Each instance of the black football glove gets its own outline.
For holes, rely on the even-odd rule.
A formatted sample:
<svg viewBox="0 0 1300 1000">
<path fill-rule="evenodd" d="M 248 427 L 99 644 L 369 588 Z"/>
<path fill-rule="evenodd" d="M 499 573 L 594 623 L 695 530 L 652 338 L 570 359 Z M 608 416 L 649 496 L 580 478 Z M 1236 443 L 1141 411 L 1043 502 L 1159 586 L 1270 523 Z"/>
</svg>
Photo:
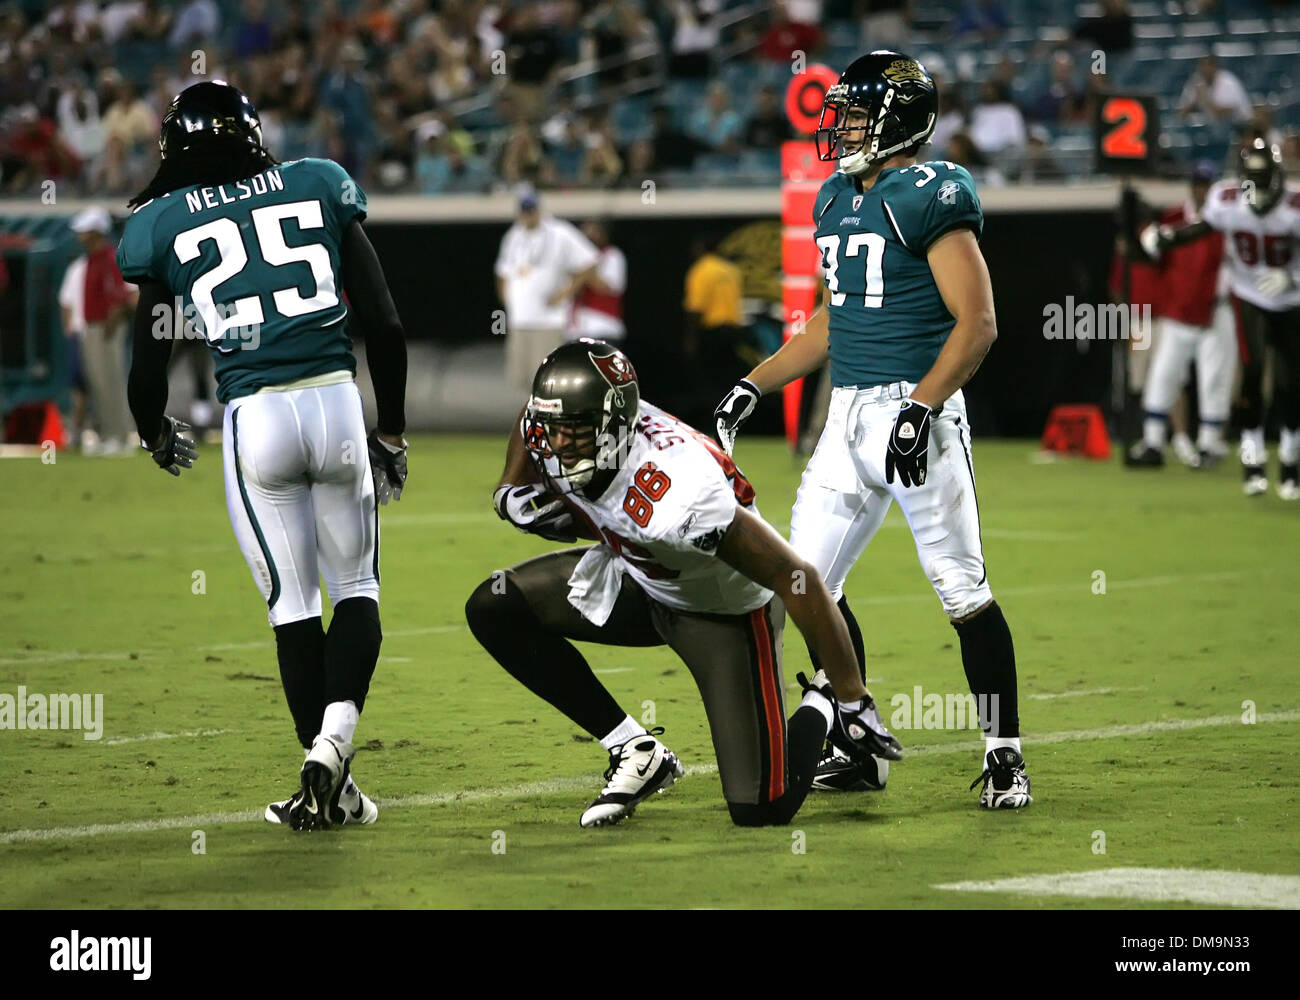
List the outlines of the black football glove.
<svg viewBox="0 0 1300 1000">
<path fill-rule="evenodd" d="M 179 476 L 182 468 L 189 469 L 198 457 L 195 441 L 187 435 L 192 429 L 189 424 L 168 416 L 164 416 L 162 434 L 156 447 L 142 440 L 141 444 L 144 449 L 150 452 L 152 458 L 160 467 L 174 476 Z"/>
<path fill-rule="evenodd" d="M 377 430 L 372 430 L 368 436 L 367 443 L 377 503 L 386 506 L 390 499 L 400 500 L 407 474 L 407 444 L 404 439 L 401 446 L 394 446 L 379 438 Z"/>
<path fill-rule="evenodd" d="M 740 428 L 752 414 L 762 394 L 754 384 L 746 379 L 741 379 L 730 391 L 715 410 L 717 436 L 727 455 L 732 455 L 736 436 Z"/>
<path fill-rule="evenodd" d="M 900 411 L 890 436 L 885 457 L 885 476 L 887 484 L 892 484 L 896 469 L 903 487 L 924 485 L 927 473 L 929 432 L 932 413 L 931 407 L 908 398 Z"/>
<path fill-rule="evenodd" d="M 576 541 L 577 537 L 573 530 L 573 519 L 561 500 L 557 499 L 539 503 L 544 496 L 538 488 L 532 485 L 518 486 L 502 485 L 494 492 L 493 505 L 499 517 L 515 526 L 521 532 L 534 534 L 552 541 L 571 543 Z"/>
</svg>

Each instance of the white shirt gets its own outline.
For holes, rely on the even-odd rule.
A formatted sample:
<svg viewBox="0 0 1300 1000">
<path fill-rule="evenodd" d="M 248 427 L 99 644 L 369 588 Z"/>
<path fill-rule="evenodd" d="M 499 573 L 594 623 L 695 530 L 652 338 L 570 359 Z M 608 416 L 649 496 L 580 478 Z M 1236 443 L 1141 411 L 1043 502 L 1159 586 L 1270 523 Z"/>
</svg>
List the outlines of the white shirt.
<svg viewBox="0 0 1300 1000">
<path fill-rule="evenodd" d="M 83 254 L 74 259 L 68 266 L 61 283 L 58 298 L 60 307 L 70 311 L 69 327 L 64 332 L 70 335 L 83 336 L 85 331 L 84 300 L 85 276 L 87 261 Z"/>
<path fill-rule="evenodd" d="M 1217 108 L 1228 107 L 1232 121 L 1243 122 L 1249 119 L 1252 113 L 1252 105 L 1249 95 L 1241 81 L 1232 73 L 1225 69 L 1218 69 L 1214 80 L 1210 87 L 1209 101 Z M 1209 113 L 1211 108 L 1202 106 L 1196 94 L 1203 79 L 1198 73 L 1191 78 L 1185 86 L 1179 102 L 1180 106 Z"/>
<path fill-rule="evenodd" d="M 717 548 L 744 497 L 752 505 L 753 491 L 730 459 L 708 438 L 642 399 L 637 423 L 619 472 L 608 489 L 594 502 L 574 493 L 565 497 L 598 531 L 604 540 L 584 556 L 569 579 L 571 604 L 593 623 L 603 626 L 617 600 L 622 574 L 627 572 L 649 597 L 672 609 L 688 612 L 739 615 L 761 608 L 773 594 L 716 557 Z"/>
<path fill-rule="evenodd" d="M 1263 309 L 1277 311 L 1300 307 L 1300 187 L 1288 184 L 1278 201 L 1268 213 L 1261 216 L 1247 203 L 1237 180 L 1225 180 L 1214 185 L 1208 193 L 1201 217 L 1212 228 L 1223 232 L 1230 286 L 1234 295 Z M 1269 297 L 1259 290 L 1256 283 L 1264 270 L 1285 267 L 1291 279 L 1290 288 Z"/>
<path fill-rule="evenodd" d="M 1026 142 L 1026 130 L 1023 117 L 1015 105 L 1008 103 L 978 105 L 971 114 L 970 137 L 979 151 L 986 153 L 996 153 L 1008 147 L 1024 146 Z"/>
<path fill-rule="evenodd" d="M 571 299 L 567 298 L 553 305 L 549 304 L 550 297 L 562 289 L 572 276 L 597 262 L 598 252 L 592 243 L 567 221 L 543 216 L 531 230 L 516 221 L 503 237 L 495 268 L 496 275 L 504 281 L 507 318 L 510 329 L 539 329 L 564 330 L 569 326 Z"/>
<path fill-rule="evenodd" d="M 570 340 L 585 337 L 607 340 L 617 340 L 625 337 L 625 327 L 621 318 L 579 304 L 575 306 Z M 600 253 L 596 274 L 613 295 L 621 297 L 626 289 L 627 265 L 625 255 L 617 247 L 607 246 Z"/>
</svg>

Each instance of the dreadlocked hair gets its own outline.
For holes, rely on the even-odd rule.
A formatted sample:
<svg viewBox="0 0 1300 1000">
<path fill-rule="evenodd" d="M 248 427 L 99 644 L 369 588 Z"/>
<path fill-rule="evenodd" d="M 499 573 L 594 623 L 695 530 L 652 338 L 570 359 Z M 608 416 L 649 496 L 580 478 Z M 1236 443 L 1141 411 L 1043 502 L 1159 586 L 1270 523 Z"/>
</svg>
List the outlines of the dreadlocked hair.
<svg viewBox="0 0 1300 1000">
<path fill-rule="evenodd" d="M 248 178 L 280 162 L 263 148 L 251 146 L 244 141 L 210 136 L 195 136 L 187 147 L 162 160 L 156 173 L 148 185 L 128 202 L 128 208 L 135 209 L 149 201 L 179 189 L 195 185 L 211 186 L 232 183 Z"/>
</svg>

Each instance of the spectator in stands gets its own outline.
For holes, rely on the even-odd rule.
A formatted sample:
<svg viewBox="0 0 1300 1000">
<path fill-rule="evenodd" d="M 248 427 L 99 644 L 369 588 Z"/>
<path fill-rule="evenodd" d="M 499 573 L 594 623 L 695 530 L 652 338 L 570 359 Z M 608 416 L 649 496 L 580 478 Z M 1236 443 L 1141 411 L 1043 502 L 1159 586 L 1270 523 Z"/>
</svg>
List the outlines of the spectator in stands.
<svg viewBox="0 0 1300 1000">
<path fill-rule="evenodd" d="M 903 49 L 910 35 L 912 12 L 912 0 L 863 0 L 865 7 L 861 16 L 860 47 L 867 51 L 882 48 Z"/>
<path fill-rule="evenodd" d="M 1184 115 L 1198 112 L 1207 115 L 1216 120 L 1243 123 L 1250 118 L 1253 110 L 1250 98 L 1244 86 L 1236 76 L 1228 70 L 1221 68 L 1213 55 L 1206 55 L 1199 63 L 1196 70 L 1185 86 L 1179 101 L 1179 112 Z"/>
<path fill-rule="evenodd" d="M 1132 17 L 1128 7 L 1128 0 L 1102 0 L 1102 10 L 1100 16 L 1085 18 L 1076 23 L 1072 33 L 1075 39 L 1090 42 L 1106 52 L 1122 52 L 1131 49 L 1133 44 L 1133 32 Z"/>
<path fill-rule="evenodd" d="M 367 181 L 373 141 L 372 84 L 364 68 L 365 54 L 363 47 L 354 39 L 348 38 L 337 53 L 335 68 L 325 74 L 320 83 L 319 98 L 320 104 L 338 114 L 343 151 L 339 162 L 349 174 L 363 184 Z"/>
<path fill-rule="evenodd" d="M 522 183 L 538 184 L 549 180 L 549 171 L 543 147 L 536 130 L 511 107 L 510 114 L 514 116 L 508 128 L 500 153 L 498 172 L 504 182 L 512 186 Z"/>
<path fill-rule="evenodd" d="M 122 452 L 131 448 L 133 425 L 126 401 L 126 352 L 127 322 L 138 295 L 137 290 L 123 280 L 115 261 L 116 241 L 110 240 L 111 218 L 103 208 L 89 208 L 72 218 L 71 227 L 83 249 L 85 256 L 81 305 L 84 319 L 83 361 L 86 380 L 91 390 L 91 401 L 98 418 L 102 453 Z"/>
<path fill-rule="evenodd" d="M 552 132 L 552 137 L 546 143 L 546 154 L 550 169 L 546 182 L 555 184 L 561 187 L 574 187 L 578 182 L 586 152 L 585 128 L 579 117 L 571 112 L 564 115 Z"/>
<path fill-rule="evenodd" d="M 114 72 L 108 81 L 112 96 L 103 118 L 105 138 L 105 157 L 102 182 L 109 191 L 116 192 L 139 189 L 145 183 L 155 155 L 159 119 L 147 103 L 138 96 L 134 83 L 119 76 Z"/>
<path fill-rule="evenodd" d="M 520 193 L 518 218 L 503 237 L 495 267 L 498 296 L 505 307 L 507 324 L 506 377 L 508 384 L 522 395 L 529 391 L 536 368 L 547 355 L 565 342 L 574 293 L 584 286 L 600 261 L 596 247 L 569 222 L 542 215 L 537 194 L 528 188 Z"/>
<path fill-rule="evenodd" d="M 271 20 L 267 15 L 265 0 L 244 0 L 235 32 L 234 51 L 236 58 L 243 59 L 270 52 L 273 47 L 273 28 Z"/>
<path fill-rule="evenodd" d="M 576 293 L 570 339 L 586 336 L 614 343 L 622 341 L 626 333 L 623 318 L 623 298 L 627 282 L 627 263 L 624 253 L 610 242 L 608 223 L 602 220 L 590 220 L 581 227 L 583 233 L 597 249 L 599 256 L 597 264 L 583 280 Z"/>
<path fill-rule="evenodd" d="M 1022 183 L 1046 183 L 1062 181 L 1066 175 L 1056 160 L 1051 145 L 1051 134 L 1042 124 L 1034 124 L 1028 129 L 1027 142 L 1024 156 L 1021 162 L 1018 181 Z"/>
<path fill-rule="evenodd" d="M 612 122 L 607 115 L 590 112 L 586 115 L 584 142 L 585 149 L 579 176 L 579 184 L 585 188 L 597 188 L 610 187 L 617 183 L 623 172 L 623 163 L 615 142 Z"/>
<path fill-rule="evenodd" d="M 1027 117 L 1033 121 L 1050 123 L 1086 121 L 1088 100 L 1085 93 L 1078 83 L 1074 58 L 1067 49 L 1059 49 L 1052 57 L 1050 80 L 1046 89 L 1031 101 L 1027 109 Z"/>
<path fill-rule="evenodd" d="M 168 36 L 168 43 L 173 48 L 179 48 L 191 42 L 203 43 L 217 40 L 221 29 L 221 11 L 215 0 L 188 0 L 179 6 L 171 31 Z"/>
<path fill-rule="evenodd" d="M 57 103 L 56 113 L 59 132 L 64 142 L 83 163 L 92 164 L 97 162 L 104 149 L 104 134 L 99 108 L 98 96 L 83 78 L 77 78 L 72 85 L 60 93 Z"/>
<path fill-rule="evenodd" d="M 769 85 L 764 85 L 759 89 L 754 112 L 745 126 L 744 141 L 746 149 L 778 149 L 782 143 L 792 137 L 790 124 L 775 89 Z"/>
<path fill-rule="evenodd" d="M 652 109 L 651 168 L 655 170 L 672 169 L 691 169 L 697 155 L 709 147 L 674 125 L 670 109 L 662 105 L 657 105 Z"/>
<path fill-rule="evenodd" d="M 508 86 L 518 111 L 528 121 L 535 121 L 541 116 L 546 89 L 553 81 L 561 66 L 560 41 L 554 29 L 541 23 L 538 4 L 526 3 L 516 9 L 511 16 L 510 28 L 505 40 L 505 46 Z"/>
<path fill-rule="evenodd" d="M 58 181 L 75 177 L 81 170 L 81 163 L 59 136 L 57 126 L 53 120 L 41 116 L 33 105 L 24 105 L 17 112 L 9 129 L 0 139 L 0 173 L 5 188 L 16 191 L 31 190 L 47 180 Z"/>
<path fill-rule="evenodd" d="M 688 132 L 698 141 L 716 152 L 734 153 L 739 151 L 739 142 L 743 124 L 737 111 L 730 106 L 730 89 L 719 80 L 710 85 L 705 102 L 689 117 Z"/>
<path fill-rule="evenodd" d="M 972 113 L 969 133 L 971 139 L 980 152 L 986 156 L 993 156 L 1006 153 L 1012 154 L 1024 147 L 1026 140 L 1026 128 L 1023 116 L 1018 107 L 1011 101 L 1006 85 L 989 80 L 981 87 L 980 100 Z"/>
<path fill-rule="evenodd" d="M 773 17 L 773 21 L 764 33 L 759 44 L 759 53 L 763 59 L 776 63 L 791 64 L 796 53 L 802 53 L 806 64 L 810 55 L 820 49 L 824 41 L 824 34 L 820 26 L 821 3 L 816 0 L 777 0 Z"/>
<path fill-rule="evenodd" d="M 988 41 L 996 40 L 1005 32 L 1009 25 L 1008 16 L 1000 0 L 965 0 L 955 18 L 952 31 L 955 37 L 971 37 L 976 36 Z"/>
<path fill-rule="evenodd" d="M 159 41 L 167 37 L 171 30 L 173 22 L 173 13 L 169 6 L 165 5 L 159 0 L 143 0 L 138 5 L 138 11 L 126 27 L 126 37 L 133 39 Z"/>
<path fill-rule="evenodd" d="M 702 78 L 709 74 L 711 66 L 711 54 L 721 41 L 720 30 L 716 21 L 722 6 L 720 0 L 672 0 L 671 7 L 674 20 L 671 46 L 670 73 L 675 77 Z"/>
<path fill-rule="evenodd" d="M 940 105 L 938 118 L 930 141 L 933 153 L 925 154 L 931 158 L 955 159 L 948 152 L 951 139 L 954 135 L 967 127 L 967 111 L 965 98 L 961 87 L 946 87 L 942 70 L 927 66 L 931 71 L 931 75 L 944 99 Z"/>
</svg>

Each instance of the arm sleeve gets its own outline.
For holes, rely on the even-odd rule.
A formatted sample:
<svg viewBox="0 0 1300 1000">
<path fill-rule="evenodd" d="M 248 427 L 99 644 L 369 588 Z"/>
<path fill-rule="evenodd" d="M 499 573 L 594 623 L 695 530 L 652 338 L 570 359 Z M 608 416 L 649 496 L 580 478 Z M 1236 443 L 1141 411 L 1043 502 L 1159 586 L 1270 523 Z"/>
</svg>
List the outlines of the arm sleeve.
<svg viewBox="0 0 1300 1000">
<path fill-rule="evenodd" d="M 159 437 L 168 397 L 167 369 L 173 342 L 170 336 L 155 337 L 153 331 L 155 319 L 162 311 L 174 309 L 171 293 L 163 284 L 150 280 L 140 282 L 140 297 L 133 322 L 133 342 L 132 361 L 128 379 L 128 402 L 140 439 L 152 443 Z M 173 316 L 167 325 L 168 330 L 175 329 L 177 320 Z"/>
<path fill-rule="evenodd" d="M 1223 219 L 1222 214 L 1223 200 L 1221 190 L 1217 185 L 1208 192 L 1201 210 L 1201 220 L 1212 228 L 1218 230 L 1223 229 Z"/>
<path fill-rule="evenodd" d="M 599 256 L 597 249 L 586 236 L 574 227 L 566 223 L 562 230 L 564 238 L 567 269 L 570 274 L 575 274 L 591 267 L 598 262 Z"/>
<path fill-rule="evenodd" d="M 380 262 L 359 221 L 354 218 L 346 230 L 342 250 L 343 281 L 351 309 L 365 338 L 367 360 L 376 399 L 378 429 L 385 434 L 402 434 L 406 428 L 404 408 L 407 370 L 407 353 L 403 327 L 390 293 Z"/>
<path fill-rule="evenodd" d="M 917 188 L 914 183 L 907 188 L 905 196 L 887 203 L 902 237 L 913 253 L 923 256 L 938 238 L 950 231 L 960 228 L 970 228 L 978 239 L 982 232 L 983 218 L 982 211 L 971 175 L 962 167 L 939 163 L 923 165 L 935 171 L 935 176 Z M 915 179 L 923 179 L 919 171 Z"/>
<path fill-rule="evenodd" d="M 138 212 L 128 219 L 116 255 L 116 264 L 122 279 L 138 285 L 146 281 L 159 281 L 161 277 L 154 275 L 152 215 L 142 216 Z"/>
</svg>

